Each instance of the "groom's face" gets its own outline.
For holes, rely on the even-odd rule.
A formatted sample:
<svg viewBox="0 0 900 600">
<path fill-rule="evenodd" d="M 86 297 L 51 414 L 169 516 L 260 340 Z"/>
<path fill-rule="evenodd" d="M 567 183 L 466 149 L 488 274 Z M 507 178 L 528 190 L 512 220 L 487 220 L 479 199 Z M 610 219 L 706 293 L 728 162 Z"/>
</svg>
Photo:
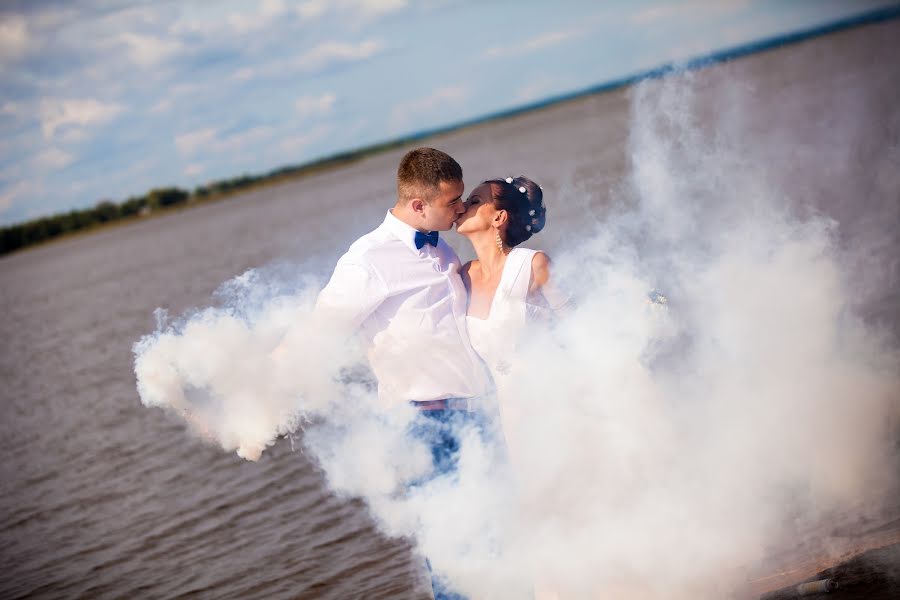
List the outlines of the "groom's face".
<svg viewBox="0 0 900 600">
<path fill-rule="evenodd" d="M 465 210 L 465 205 L 462 199 L 462 194 L 464 190 L 464 185 L 462 181 L 442 181 L 436 195 L 423 207 L 424 215 L 424 228 L 430 231 L 445 231 L 450 230 L 456 220 Z"/>
</svg>

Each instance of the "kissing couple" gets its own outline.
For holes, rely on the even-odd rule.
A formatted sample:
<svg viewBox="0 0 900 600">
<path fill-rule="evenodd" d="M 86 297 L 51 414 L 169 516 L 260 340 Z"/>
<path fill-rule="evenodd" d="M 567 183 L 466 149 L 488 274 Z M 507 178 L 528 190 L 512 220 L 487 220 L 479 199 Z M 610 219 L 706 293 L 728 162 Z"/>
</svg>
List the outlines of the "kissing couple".
<svg viewBox="0 0 900 600">
<path fill-rule="evenodd" d="M 317 299 L 316 313 L 359 334 L 367 351 L 369 366 L 378 383 L 378 400 L 386 410 L 407 403 L 418 409 L 413 430 L 431 445 L 435 476 L 453 470 L 460 443 L 454 432 L 464 425 L 478 423 L 488 409 L 488 398 L 494 398 L 508 442 L 516 412 L 514 399 L 504 393 L 519 340 L 532 323 L 546 319 L 565 305 L 566 299 L 551 283 L 550 261 L 546 253 L 519 247 L 545 226 L 546 214 L 542 188 L 526 176 L 491 179 L 478 184 L 465 199 L 462 168 L 451 156 L 439 150 L 423 147 L 407 152 L 400 162 L 397 175 L 397 200 L 380 225 L 354 242 L 338 261 L 330 280 Z M 477 258 L 465 264 L 439 234 L 453 227 L 471 243 Z M 438 600 L 462 599 L 433 578 L 434 598 Z"/>
</svg>

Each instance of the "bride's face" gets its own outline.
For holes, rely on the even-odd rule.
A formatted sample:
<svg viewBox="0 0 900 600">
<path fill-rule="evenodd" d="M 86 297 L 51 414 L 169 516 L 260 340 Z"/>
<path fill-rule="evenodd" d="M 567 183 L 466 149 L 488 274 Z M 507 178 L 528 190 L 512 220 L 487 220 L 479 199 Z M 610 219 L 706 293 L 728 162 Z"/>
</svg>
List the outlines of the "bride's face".
<svg viewBox="0 0 900 600">
<path fill-rule="evenodd" d="M 468 235 L 492 229 L 499 212 L 495 207 L 492 201 L 492 193 L 491 184 L 485 183 L 473 189 L 466 201 L 465 211 L 457 220 L 457 232 L 464 235 Z"/>
</svg>

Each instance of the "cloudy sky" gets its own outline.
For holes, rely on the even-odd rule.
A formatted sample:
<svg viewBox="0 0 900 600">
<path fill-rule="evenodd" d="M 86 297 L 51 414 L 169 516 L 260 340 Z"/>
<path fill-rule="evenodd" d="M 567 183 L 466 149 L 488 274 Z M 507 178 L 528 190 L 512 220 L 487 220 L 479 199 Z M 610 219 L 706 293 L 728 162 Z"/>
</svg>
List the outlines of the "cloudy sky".
<svg viewBox="0 0 900 600">
<path fill-rule="evenodd" d="M 418 131 L 451 124 L 580 89 L 658 65 L 898 4 L 890 0 L 399 0 L 153 0 L 24 0 L 0 3 L 0 226 L 105 200 L 119 201 L 161 185 L 191 186 L 244 173 L 258 173 Z"/>
</svg>

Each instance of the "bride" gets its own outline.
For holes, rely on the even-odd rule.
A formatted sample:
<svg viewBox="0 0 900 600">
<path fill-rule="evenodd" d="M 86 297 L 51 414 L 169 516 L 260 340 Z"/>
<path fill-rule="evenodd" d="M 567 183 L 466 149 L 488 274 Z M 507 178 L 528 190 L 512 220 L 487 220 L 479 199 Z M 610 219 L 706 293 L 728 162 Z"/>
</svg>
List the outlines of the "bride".
<svg viewBox="0 0 900 600">
<path fill-rule="evenodd" d="M 472 190 L 466 202 L 466 210 L 457 220 L 457 232 L 468 238 L 478 258 L 462 266 L 461 274 L 468 293 L 467 328 L 472 346 L 485 362 L 495 383 L 502 424 L 511 456 L 515 458 L 514 430 L 517 419 L 516 411 L 504 394 L 504 388 L 512 366 L 509 362 L 527 323 L 546 317 L 565 303 L 565 298 L 550 284 L 550 259 L 544 252 L 518 247 L 544 227 L 546 216 L 542 189 L 532 180 L 524 176 L 487 180 Z"/>
<path fill-rule="evenodd" d="M 466 323 L 471 344 L 486 364 L 494 381 L 502 428 L 512 464 L 516 464 L 516 433 L 521 415 L 505 389 L 514 369 L 510 361 L 514 357 L 517 345 L 528 324 L 548 317 L 565 305 L 567 298 L 550 284 L 550 258 L 544 253 L 519 246 L 544 227 L 546 216 L 542 189 L 528 177 L 486 180 L 471 192 L 466 202 L 466 210 L 457 220 L 457 232 L 466 237 L 474 248 L 477 258 L 462 267 L 461 273 L 468 295 Z M 559 600 L 554 586 L 539 576 L 534 584 L 534 598 L 541 600 Z"/>
</svg>

